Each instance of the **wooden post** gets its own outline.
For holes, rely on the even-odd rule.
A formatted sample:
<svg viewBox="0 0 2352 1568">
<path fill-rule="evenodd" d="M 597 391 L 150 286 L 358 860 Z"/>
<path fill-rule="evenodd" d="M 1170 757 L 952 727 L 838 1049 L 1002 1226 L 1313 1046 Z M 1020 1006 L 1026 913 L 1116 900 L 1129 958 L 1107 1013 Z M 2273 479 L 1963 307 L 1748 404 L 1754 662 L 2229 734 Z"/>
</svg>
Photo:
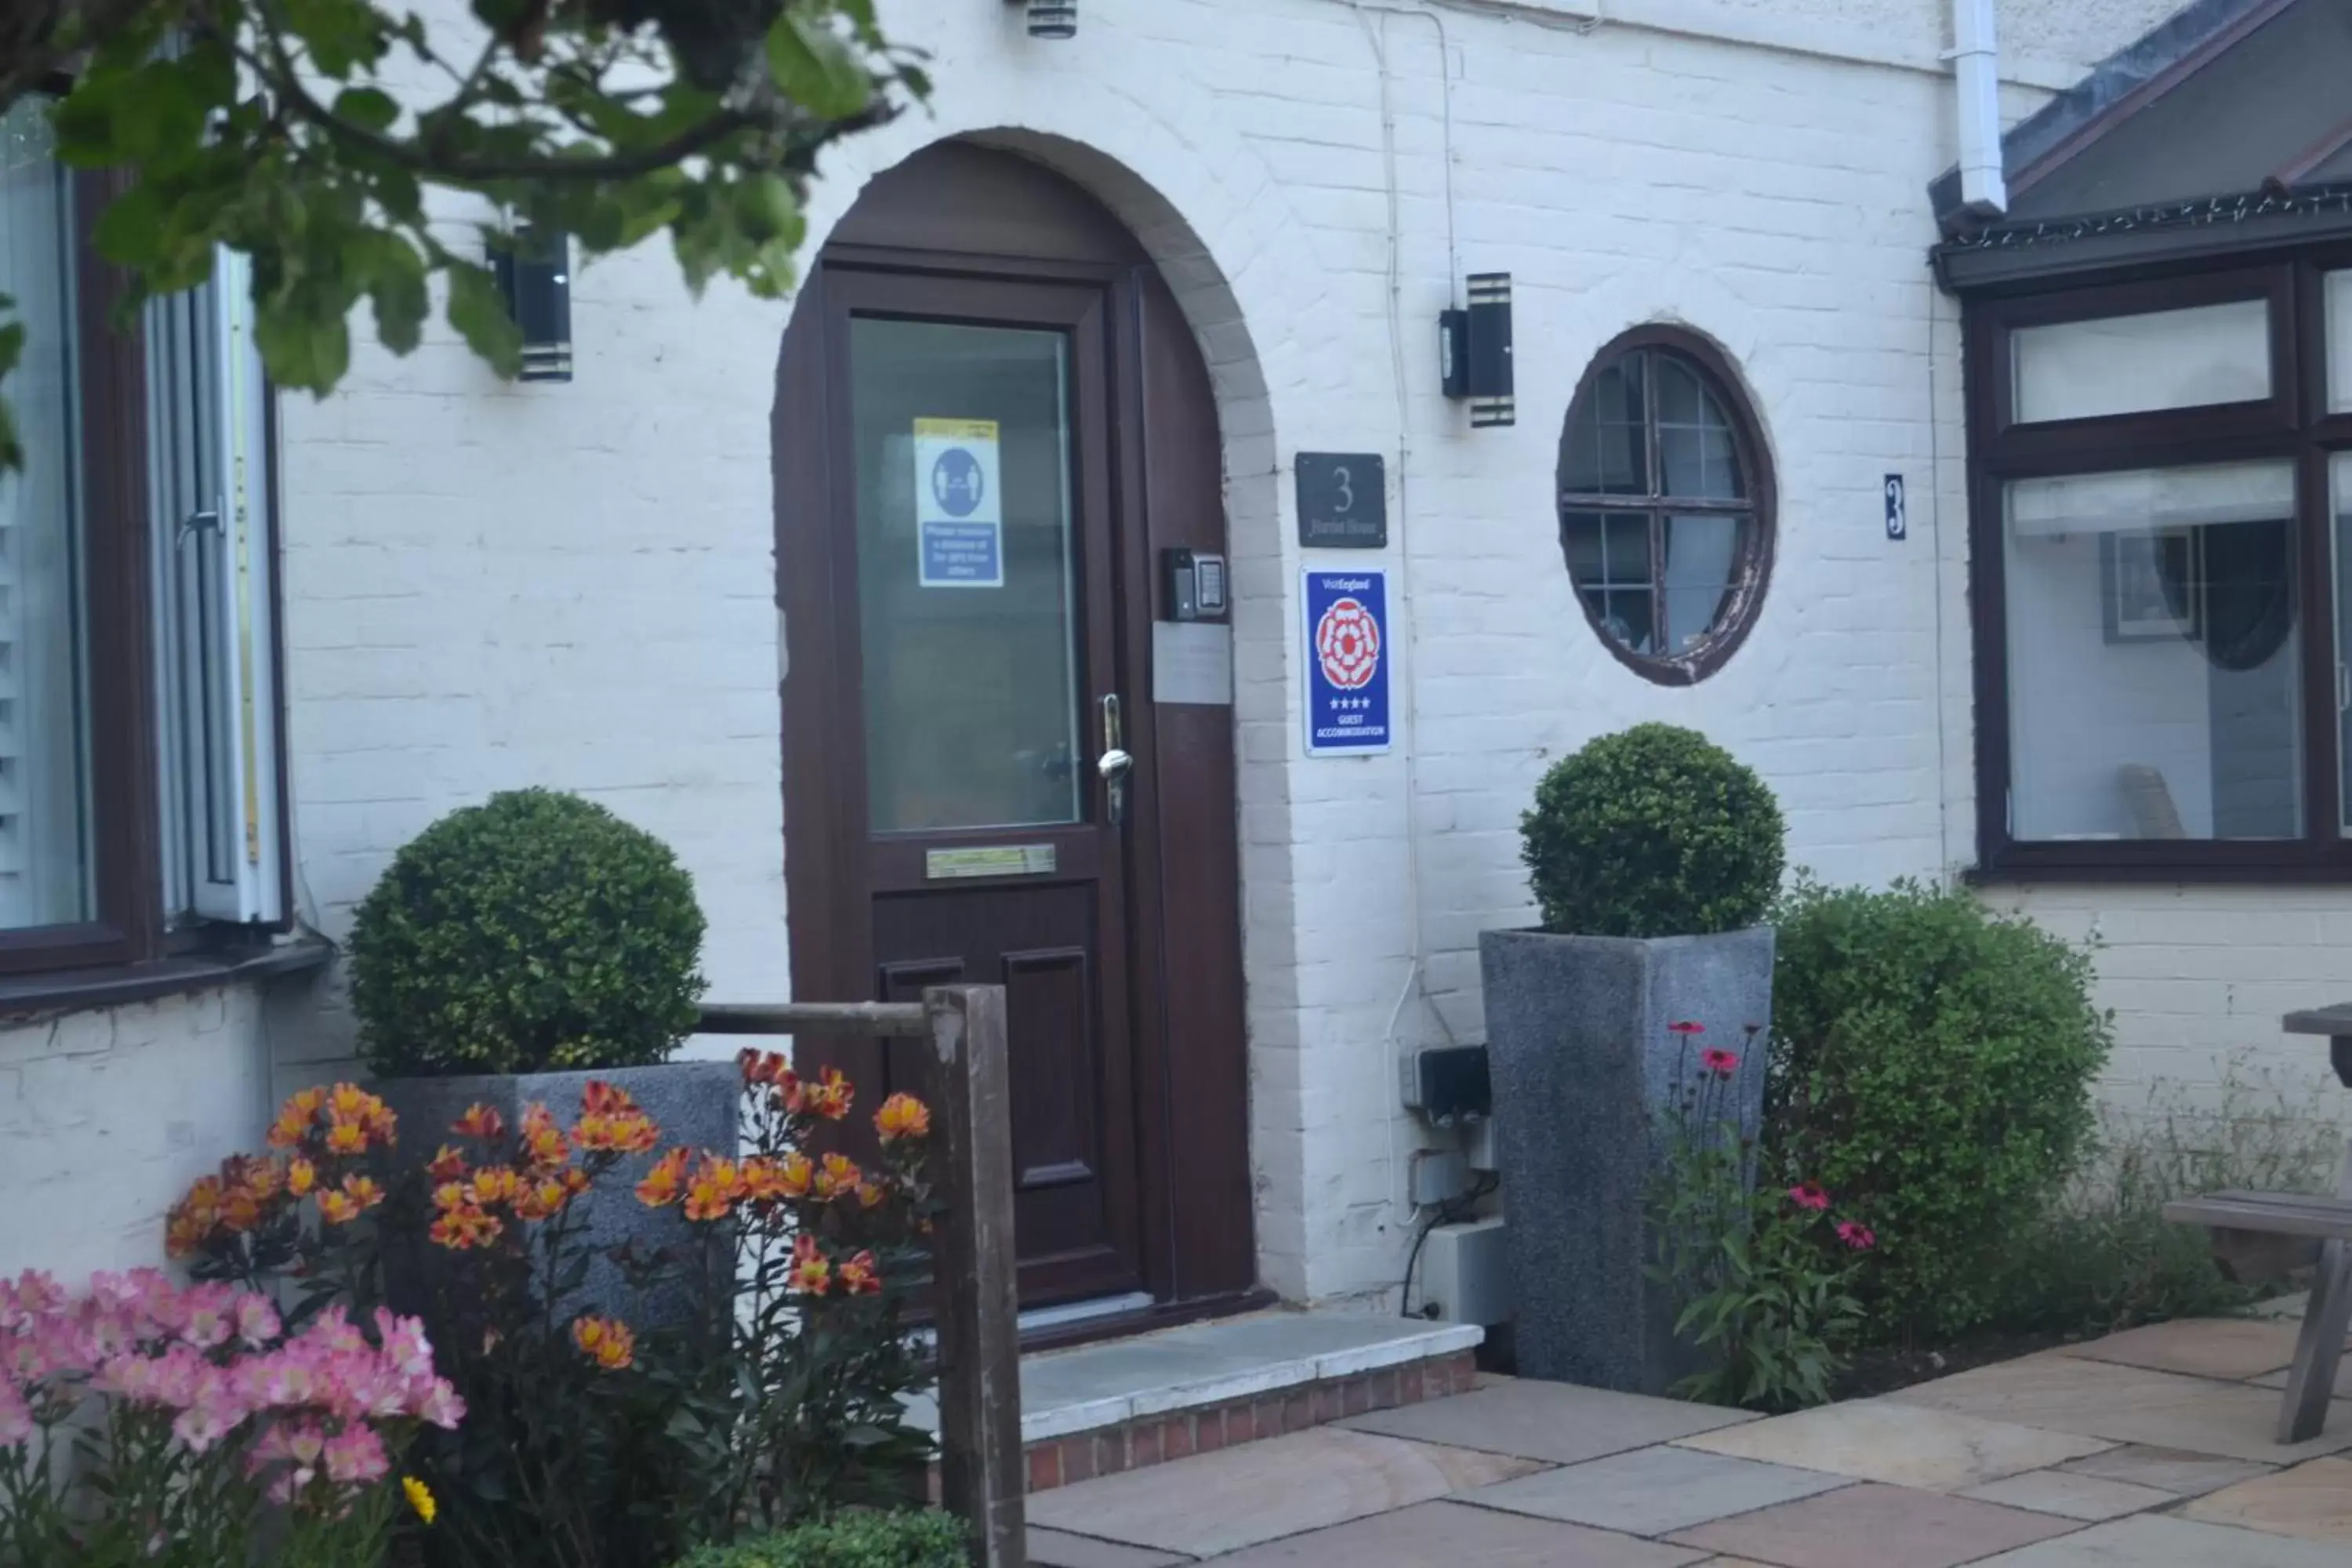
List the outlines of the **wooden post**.
<svg viewBox="0 0 2352 1568">
<path fill-rule="evenodd" d="M 939 1223 L 937 1286 L 942 1499 L 948 1508 L 972 1526 L 978 1568 L 1025 1568 L 1025 1464 L 1021 1434 L 1018 1314 L 1004 990 L 1000 986 L 931 988 L 923 994 L 936 1054 L 934 1100 L 942 1165 L 939 1190 L 946 1209 Z"/>
</svg>

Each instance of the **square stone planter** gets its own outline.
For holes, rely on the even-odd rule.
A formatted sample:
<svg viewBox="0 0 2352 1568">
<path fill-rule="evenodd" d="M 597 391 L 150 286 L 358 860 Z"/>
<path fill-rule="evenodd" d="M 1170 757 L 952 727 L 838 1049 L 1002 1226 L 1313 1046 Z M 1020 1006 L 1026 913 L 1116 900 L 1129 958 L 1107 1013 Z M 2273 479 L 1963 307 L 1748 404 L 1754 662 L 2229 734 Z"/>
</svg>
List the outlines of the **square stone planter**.
<svg viewBox="0 0 2352 1568">
<path fill-rule="evenodd" d="M 1718 935 L 1633 940 L 1501 931 L 1481 933 L 1481 964 L 1507 1242 L 1516 1301 L 1515 1338 L 1520 1375 L 1656 1394 L 1695 1368 L 1673 1339 L 1673 1305 L 1644 1274 L 1652 1258 L 1643 1211 L 1657 1152 L 1654 1128 L 1709 1045 L 1740 1052 L 1744 1060 L 1724 1100 L 1748 1136 L 1760 1126 L 1774 950 L 1773 931 L 1763 928 Z M 1704 1034 L 1675 1034 L 1670 1024 L 1699 1023 Z"/>
<path fill-rule="evenodd" d="M 733 1061 L 686 1061 L 614 1069 L 478 1077 L 387 1079 L 372 1086 L 398 1117 L 399 1142 L 390 1170 L 400 1180 L 429 1163 L 444 1142 L 472 1150 L 449 1129 L 473 1104 L 488 1104 L 514 1129 L 530 1105 L 543 1103 L 567 1131 L 578 1118 L 586 1084 L 601 1080 L 628 1093 L 660 1127 L 660 1141 L 651 1153 L 624 1156 L 617 1167 L 574 1203 L 586 1205 L 585 1240 L 599 1250 L 631 1243 L 641 1255 L 684 1245 L 692 1234 L 677 1207 L 650 1209 L 637 1201 L 632 1189 L 663 1152 L 678 1145 L 735 1156 L 740 1147 L 740 1073 Z M 645 1289 L 631 1284 L 614 1264 L 600 1254 L 565 1311 L 614 1314 L 639 1327 L 667 1326 L 685 1321 L 725 1279 L 673 1280 Z M 396 1246 L 388 1233 L 385 1263 L 387 1292 L 397 1310 L 418 1311 L 434 1293 L 436 1272 L 449 1267 L 453 1256 L 429 1244 Z"/>
</svg>

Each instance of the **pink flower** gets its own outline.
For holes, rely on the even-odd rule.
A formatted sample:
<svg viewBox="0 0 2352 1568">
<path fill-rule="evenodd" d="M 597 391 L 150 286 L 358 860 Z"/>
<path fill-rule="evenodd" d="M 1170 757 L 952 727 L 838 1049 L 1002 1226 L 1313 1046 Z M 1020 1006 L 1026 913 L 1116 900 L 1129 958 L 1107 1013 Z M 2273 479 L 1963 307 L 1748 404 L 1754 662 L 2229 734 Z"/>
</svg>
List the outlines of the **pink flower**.
<svg viewBox="0 0 2352 1568">
<path fill-rule="evenodd" d="M 353 1425 L 326 1440 L 324 1453 L 328 1478 L 342 1485 L 368 1485 L 381 1479 L 388 1471 L 389 1462 L 380 1438 L 371 1426 Z"/>
<path fill-rule="evenodd" d="M 449 1381 L 436 1377 L 417 1403 L 415 1413 L 420 1419 L 446 1430 L 455 1430 L 465 1416 L 466 1405 Z"/>
<path fill-rule="evenodd" d="M 278 1336 L 283 1326 L 276 1308 L 267 1298 L 257 1293 L 248 1292 L 238 1295 L 235 1304 L 234 1318 L 237 1338 L 249 1349 L 260 1350 Z"/>
<path fill-rule="evenodd" d="M 1865 1252 L 1875 1246 L 1874 1233 L 1867 1226 L 1856 1221 L 1848 1220 L 1839 1223 L 1835 1228 L 1839 1239 L 1851 1249 Z"/>
<path fill-rule="evenodd" d="M 1701 1052 L 1700 1060 L 1702 1068 L 1717 1077 L 1727 1079 L 1735 1076 L 1739 1067 L 1739 1058 L 1736 1053 L 1717 1047 L 1708 1047 Z"/>
<path fill-rule="evenodd" d="M 1694 1036 L 1705 1033 L 1705 1025 L 1694 1021 L 1685 1020 L 1669 1023 L 1666 1026 L 1668 1032 L 1684 1036 Z"/>
<path fill-rule="evenodd" d="M 1828 1208 L 1831 1201 L 1828 1194 L 1816 1184 L 1807 1182 L 1788 1189 L 1787 1195 L 1791 1203 L 1801 1208 L 1814 1212 L 1822 1212 Z"/>
</svg>

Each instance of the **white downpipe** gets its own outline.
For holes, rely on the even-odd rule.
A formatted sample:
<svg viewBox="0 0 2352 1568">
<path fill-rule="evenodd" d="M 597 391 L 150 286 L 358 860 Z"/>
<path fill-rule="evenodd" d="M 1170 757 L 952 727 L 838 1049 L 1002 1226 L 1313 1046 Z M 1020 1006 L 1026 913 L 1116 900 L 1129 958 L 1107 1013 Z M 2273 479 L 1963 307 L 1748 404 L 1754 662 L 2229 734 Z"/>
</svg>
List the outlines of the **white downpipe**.
<svg viewBox="0 0 2352 1568">
<path fill-rule="evenodd" d="M 1962 205 L 1979 216 L 1992 216 L 2005 213 L 2008 202 L 2003 163 L 1999 98 L 2000 69 L 1994 0 L 1954 0 L 1954 53 Z"/>
</svg>

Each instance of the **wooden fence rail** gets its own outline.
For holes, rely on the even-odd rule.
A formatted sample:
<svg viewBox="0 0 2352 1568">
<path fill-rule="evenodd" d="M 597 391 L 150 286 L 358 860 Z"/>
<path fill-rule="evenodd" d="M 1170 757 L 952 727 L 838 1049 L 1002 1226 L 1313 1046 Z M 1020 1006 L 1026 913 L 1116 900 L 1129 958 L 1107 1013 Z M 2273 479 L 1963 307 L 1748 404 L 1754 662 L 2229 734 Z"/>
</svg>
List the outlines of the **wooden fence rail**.
<svg viewBox="0 0 2352 1568">
<path fill-rule="evenodd" d="M 699 1031 L 714 1035 L 822 1034 L 928 1039 L 939 1192 L 944 1211 L 938 1224 L 936 1306 L 940 1373 L 939 1394 L 941 1492 L 944 1504 L 973 1528 L 978 1568 L 1025 1568 L 1025 1465 L 1021 1438 L 1018 1324 L 1004 990 L 1001 985 L 926 989 L 921 1003 L 727 1005 L 704 1007 Z"/>
</svg>

